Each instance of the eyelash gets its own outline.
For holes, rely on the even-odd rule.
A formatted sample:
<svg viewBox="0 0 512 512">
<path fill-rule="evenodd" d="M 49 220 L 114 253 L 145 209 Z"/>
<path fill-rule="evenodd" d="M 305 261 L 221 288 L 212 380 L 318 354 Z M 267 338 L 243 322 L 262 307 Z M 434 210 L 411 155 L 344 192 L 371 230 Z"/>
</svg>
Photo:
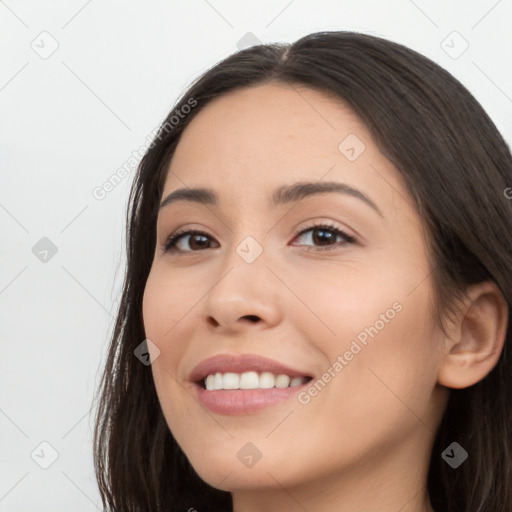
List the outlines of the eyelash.
<svg viewBox="0 0 512 512">
<path fill-rule="evenodd" d="M 207 233 L 197 230 L 190 230 L 178 231 L 170 236 L 164 244 L 163 247 L 163 252 L 166 253 L 168 252 L 186 254 L 186 253 L 201 252 L 201 250 L 193 251 L 194 250 L 186 251 L 181 251 L 175 248 L 175 246 L 179 239 L 185 236 L 192 235 L 201 235 L 210 238 Z M 340 236 L 345 239 L 343 245 L 357 243 L 356 239 L 333 225 L 328 223 L 322 223 L 318 224 L 314 224 L 300 231 L 294 238 L 300 237 L 309 231 L 320 230 L 324 230 L 332 232 L 337 236 Z M 317 249 L 312 250 L 325 251 L 339 248 L 338 244 L 334 244 Z M 316 248 L 320 246 L 312 246 Z M 306 250 L 310 251 L 313 249 L 308 249 Z"/>
</svg>

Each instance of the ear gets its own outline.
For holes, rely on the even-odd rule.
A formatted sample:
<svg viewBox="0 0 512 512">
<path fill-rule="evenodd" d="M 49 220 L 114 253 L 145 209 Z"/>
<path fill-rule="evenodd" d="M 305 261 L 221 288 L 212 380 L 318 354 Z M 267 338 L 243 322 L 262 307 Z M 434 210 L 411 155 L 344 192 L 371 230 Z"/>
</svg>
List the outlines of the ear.
<svg viewBox="0 0 512 512">
<path fill-rule="evenodd" d="M 507 333 L 508 315 L 508 306 L 501 292 L 495 283 L 491 281 L 486 281 L 469 287 L 463 302 L 450 322 L 450 326 L 447 330 L 448 336 L 445 340 L 444 352 L 438 372 L 438 383 L 446 387 L 459 389 L 468 387 L 483 379 L 496 365 L 502 352 Z"/>
</svg>

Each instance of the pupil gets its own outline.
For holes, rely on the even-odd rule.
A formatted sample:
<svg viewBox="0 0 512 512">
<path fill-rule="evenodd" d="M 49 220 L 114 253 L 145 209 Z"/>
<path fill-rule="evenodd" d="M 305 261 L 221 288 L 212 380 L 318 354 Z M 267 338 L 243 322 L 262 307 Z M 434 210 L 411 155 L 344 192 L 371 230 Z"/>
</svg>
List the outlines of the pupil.
<svg viewBox="0 0 512 512">
<path fill-rule="evenodd" d="M 206 244 L 208 241 L 206 237 L 202 235 L 192 235 L 190 241 L 190 246 L 193 250 L 196 241 L 201 238 L 203 243 L 199 242 L 198 246 L 200 249 L 204 247 L 206 241 Z"/>
<path fill-rule="evenodd" d="M 326 240 L 328 242 L 333 239 L 334 234 L 328 231 L 324 230 L 316 230 L 316 233 L 318 233 L 322 235 L 326 235 L 327 236 L 315 237 L 315 242 L 319 241 L 320 244 L 325 244 Z"/>
</svg>

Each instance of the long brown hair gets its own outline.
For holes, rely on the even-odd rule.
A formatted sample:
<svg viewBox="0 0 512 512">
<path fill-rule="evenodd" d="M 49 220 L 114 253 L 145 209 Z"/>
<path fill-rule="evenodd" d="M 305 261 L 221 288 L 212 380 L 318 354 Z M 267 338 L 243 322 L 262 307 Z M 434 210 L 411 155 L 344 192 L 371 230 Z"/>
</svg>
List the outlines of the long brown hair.
<svg viewBox="0 0 512 512">
<path fill-rule="evenodd" d="M 127 264 L 120 306 L 100 387 L 94 441 L 95 471 L 105 509 L 119 512 L 196 510 L 205 511 L 233 510 L 230 493 L 212 488 L 198 477 L 168 429 L 155 390 L 151 370 L 134 356 L 134 350 L 145 338 L 141 303 L 156 244 L 156 219 L 167 167 L 184 129 L 208 102 L 235 89 L 272 81 L 309 87 L 336 96 L 348 103 L 367 125 L 384 155 L 397 167 L 409 189 L 427 231 L 436 296 L 433 312 L 442 328 L 441 319 L 469 285 L 490 279 L 498 285 L 510 309 L 512 305 L 512 202 L 504 191 L 512 185 L 512 160 L 511 151 L 487 114 L 466 88 L 436 63 L 405 47 L 375 36 L 340 31 L 309 34 L 292 44 L 257 45 L 235 53 L 208 70 L 184 93 L 168 116 L 140 164 L 132 186 L 127 214 Z M 451 390 L 449 402 L 436 436 L 428 473 L 428 492 L 434 509 L 453 512 L 510 512 L 512 508 L 512 394 L 511 331 L 509 318 L 505 347 L 497 365 L 484 379 L 469 388 Z M 442 451 L 455 440 L 469 453 L 469 460 L 454 470 L 441 459 Z"/>
</svg>

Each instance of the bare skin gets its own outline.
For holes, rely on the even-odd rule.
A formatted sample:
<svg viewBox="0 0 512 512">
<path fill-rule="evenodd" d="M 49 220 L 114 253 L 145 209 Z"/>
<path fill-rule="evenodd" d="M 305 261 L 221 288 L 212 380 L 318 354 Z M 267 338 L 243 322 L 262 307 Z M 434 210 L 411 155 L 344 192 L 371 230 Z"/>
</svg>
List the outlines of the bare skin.
<svg viewBox="0 0 512 512">
<path fill-rule="evenodd" d="M 155 386 L 170 430 L 201 478 L 214 487 L 232 492 L 235 512 L 278 511 L 433 512 L 425 486 L 434 435 L 449 397 L 449 388 L 463 388 L 478 382 L 495 366 L 503 346 L 508 311 L 499 290 L 490 282 L 470 288 L 471 299 L 460 305 L 457 315 L 447 323 L 449 336 L 445 337 L 431 316 L 428 303 L 433 299 L 433 284 L 424 231 L 410 195 L 394 166 L 382 155 L 363 122 L 342 102 L 308 88 L 272 83 L 238 90 L 208 104 L 185 130 L 171 162 L 161 199 L 182 186 L 211 188 L 219 197 L 216 206 L 181 200 L 162 208 L 157 220 L 157 245 L 142 304 L 146 335 L 161 351 L 152 365 Z M 303 395 L 248 415 L 213 414 L 199 403 L 188 375 L 199 362 L 215 354 L 259 354 L 304 371 L 318 379 L 331 368 L 331 380 L 317 393 Z M 341 182 L 363 193 L 379 211 L 360 198 L 344 193 L 320 193 L 281 206 L 269 206 L 269 198 L 278 187 L 303 182 Z M 262 456 L 252 468 L 244 465 L 236 454 L 248 442 L 255 444 Z M 250 235 L 263 252 L 250 264 L 236 250 Z M 180 228 L 201 230 L 203 238 L 185 234 L 169 253 L 162 250 L 169 236 Z M 371 325 L 378 331 L 351 356 L 346 353 Z M 364 151 L 354 137 L 340 152 L 339 144 L 352 133 L 364 144 Z M 344 357 L 341 371 L 332 368 L 339 356 Z M 331 229 L 343 231 L 355 241 L 351 242 Z M 311 228 L 328 223 L 329 228 Z"/>
</svg>

